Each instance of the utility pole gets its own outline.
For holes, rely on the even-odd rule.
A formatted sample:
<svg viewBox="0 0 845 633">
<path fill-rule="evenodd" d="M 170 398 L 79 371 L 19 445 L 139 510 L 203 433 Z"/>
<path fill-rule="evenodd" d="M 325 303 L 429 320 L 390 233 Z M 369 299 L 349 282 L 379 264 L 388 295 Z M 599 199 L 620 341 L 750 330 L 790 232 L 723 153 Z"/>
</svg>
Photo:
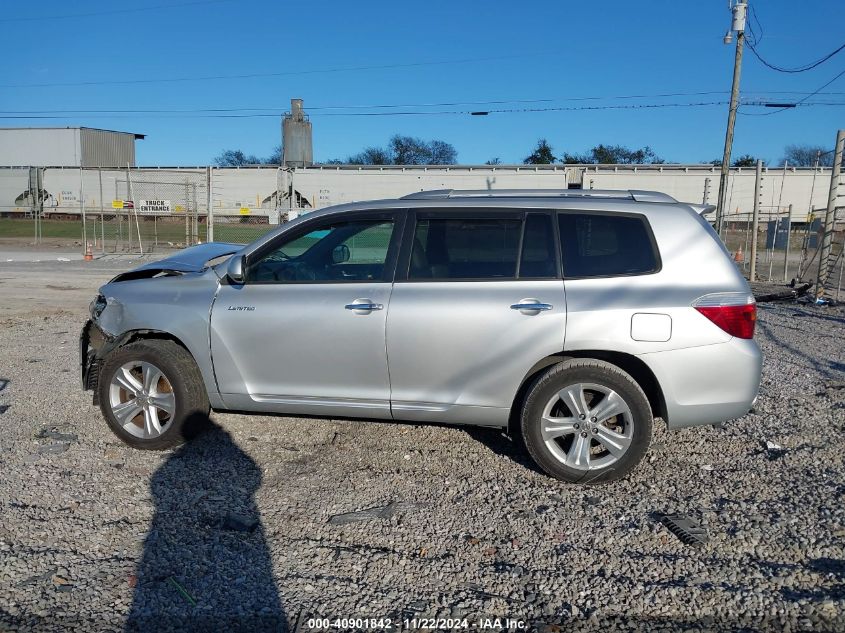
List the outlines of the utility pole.
<svg viewBox="0 0 845 633">
<path fill-rule="evenodd" d="M 843 155 L 843 150 L 845 146 L 845 129 L 840 129 L 837 134 L 835 148 L 834 161 L 832 169 L 828 201 L 823 228 L 823 239 L 820 253 L 819 266 L 816 284 L 816 299 L 822 299 L 825 293 L 825 286 L 829 273 L 829 265 L 836 213 L 836 207 Z"/>
<path fill-rule="evenodd" d="M 727 190 L 727 180 L 730 164 L 736 114 L 738 108 L 741 68 L 745 37 L 744 33 L 747 10 L 747 0 L 737 0 L 733 7 L 733 17 L 731 29 L 726 33 L 724 40 L 726 44 L 730 44 L 732 30 L 737 33 L 736 47 L 730 104 L 721 170 L 716 220 L 716 230 L 721 234 Z"/>
<path fill-rule="evenodd" d="M 755 190 L 753 209 L 752 228 L 750 256 L 751 258 L 749 278 L 751 282 L 756 281 L 757 249 L 759 214 L 759 210 L 762 181 L 762 160 L 758 159 L 756 167 Z"/>
<path fill-rule="evenodd" d="M 212 178 L 212 169 L 209 165 L 206 169 L 207 208 L 206 221 L 207 231 L 206 242 L 214 242 L 214 226 L 213 203 Z"/>
<path fill-rule="evenodd" d="M 790 248 L 791 226 L 791 218 L 793 210 L 793 205 L 789 203 L 788 209 L 785 252 L 784 257 L 784 275 L 783 280 L 784 282 L 788 281 L 788 272 Z"/>
</svg>

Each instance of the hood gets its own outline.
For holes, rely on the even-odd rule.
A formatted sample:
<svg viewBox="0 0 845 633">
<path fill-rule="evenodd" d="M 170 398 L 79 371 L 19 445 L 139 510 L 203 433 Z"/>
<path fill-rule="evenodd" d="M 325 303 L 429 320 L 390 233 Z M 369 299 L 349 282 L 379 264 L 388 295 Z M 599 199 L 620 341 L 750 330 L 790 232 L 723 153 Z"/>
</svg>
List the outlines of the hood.
<svg viewBox="0 0 845 633">
<path fill-rule="evenodd" d="M 116 276 L 111 283 L 136 279 L 150 278 L 160 274 L 179 274 L 200 272 L 207 268 L 207 263 L 211 260 L 236 253 L 244 248 L 244 244 L 213 242 L 198 245 L 184 249 L 167 258 L 153 262 L 148 263 L 129 271 Z"/>
</svg>

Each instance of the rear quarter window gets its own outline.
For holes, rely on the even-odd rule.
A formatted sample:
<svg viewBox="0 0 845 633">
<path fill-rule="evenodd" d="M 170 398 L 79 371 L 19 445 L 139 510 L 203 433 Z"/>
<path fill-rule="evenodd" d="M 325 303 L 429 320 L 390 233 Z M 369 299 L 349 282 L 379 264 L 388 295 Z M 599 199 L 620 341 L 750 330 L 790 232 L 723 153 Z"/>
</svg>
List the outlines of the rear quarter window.
<svg viewBox="0 0 845 633">
<path fill-rule="evenodd" d="M 659 258 L 653 236 L 645 217 L 636 215 L 624 215 L 593 213 L 560 213 L 558 217 L 563 260 L 564 277 L 569 278 L 580 278 L 639 275 L 657 272 L 660 268 Z"/>
</svg>

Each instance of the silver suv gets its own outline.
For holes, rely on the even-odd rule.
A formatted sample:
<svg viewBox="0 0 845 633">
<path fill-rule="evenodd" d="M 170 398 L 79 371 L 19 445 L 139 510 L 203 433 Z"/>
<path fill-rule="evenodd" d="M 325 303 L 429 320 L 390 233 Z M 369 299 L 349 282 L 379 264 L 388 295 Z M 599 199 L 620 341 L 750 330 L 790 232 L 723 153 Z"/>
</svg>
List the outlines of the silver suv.
<svg viewBox="0 0 845 633">
<path fill-rule="evenodd" d="M 703 214 L 713 208 L 681 203 L 662 193 L 635 191 L 444 191 L 419 192 L 397 200 L 355 203 L 323 209 L 294 220 L 245 247 L 220 243 L 201 244 L 118 276 L 101 288 L 81 337 L 82 380 L 114 433 L 133 447 L 158 450 L 185 441 L 207 418 L 209 409 L 474 425 L 500 428 L 521 436 L 532 457 L 548 474 L 569 482 L 602 482 L 620 478 L 633 469 L 647 451 L 655 416 L 672 428 L 715 423 L 745 415 L 757 397 L 762 355 L 753 339 L 756 311 L 753 295 Z"/>
</svg>

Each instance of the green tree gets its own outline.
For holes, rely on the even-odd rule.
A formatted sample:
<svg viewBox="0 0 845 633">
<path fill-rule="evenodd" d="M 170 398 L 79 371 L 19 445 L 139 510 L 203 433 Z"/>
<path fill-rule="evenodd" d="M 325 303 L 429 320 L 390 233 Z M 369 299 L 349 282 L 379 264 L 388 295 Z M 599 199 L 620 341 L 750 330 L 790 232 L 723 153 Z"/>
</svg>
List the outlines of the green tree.
<svg viewBox="0 0 845 633">
<path fill-rule="evenodd" d="M 601 144 L 592 148 L 588 153 L 580 154 L 572 154 L 566 153 L 561 157 L 561 161 L 568 164 L 660 164 L 666 162 L 657 155 L 651 147 L 647 146 L 634 150 L 620 145 L 607 145 Z"/>
<path fill-rule="evenodd" d="M 752 167 L 756 166 L 757 158 L 750 154 L 743 154 L 735 159 L 732 164 L 733 167 Z M 763 161 L 764 166 L 766 161 Z"/>
<path fill-rule="evenodd" d="M 530 155 L 523 160 L 523 164 L 550 164 L 554 163 L 555 159 L 552 148 L 544 137 L 538 140 L 538 141 L 536 146 Z"/>
<path fill-rule="evenodd" d="M 485 165 L 500 165 L 501 161 L 499 157 L 494 157 L 485 162 Z"/>
<path fill-rule="evenodd" d="M 565 152 L 561 157 L 561 162 L 568 164 L 592 164 L 596 162 L 592 153 L 576 154 L 572 154 Z"/>
</svg>

